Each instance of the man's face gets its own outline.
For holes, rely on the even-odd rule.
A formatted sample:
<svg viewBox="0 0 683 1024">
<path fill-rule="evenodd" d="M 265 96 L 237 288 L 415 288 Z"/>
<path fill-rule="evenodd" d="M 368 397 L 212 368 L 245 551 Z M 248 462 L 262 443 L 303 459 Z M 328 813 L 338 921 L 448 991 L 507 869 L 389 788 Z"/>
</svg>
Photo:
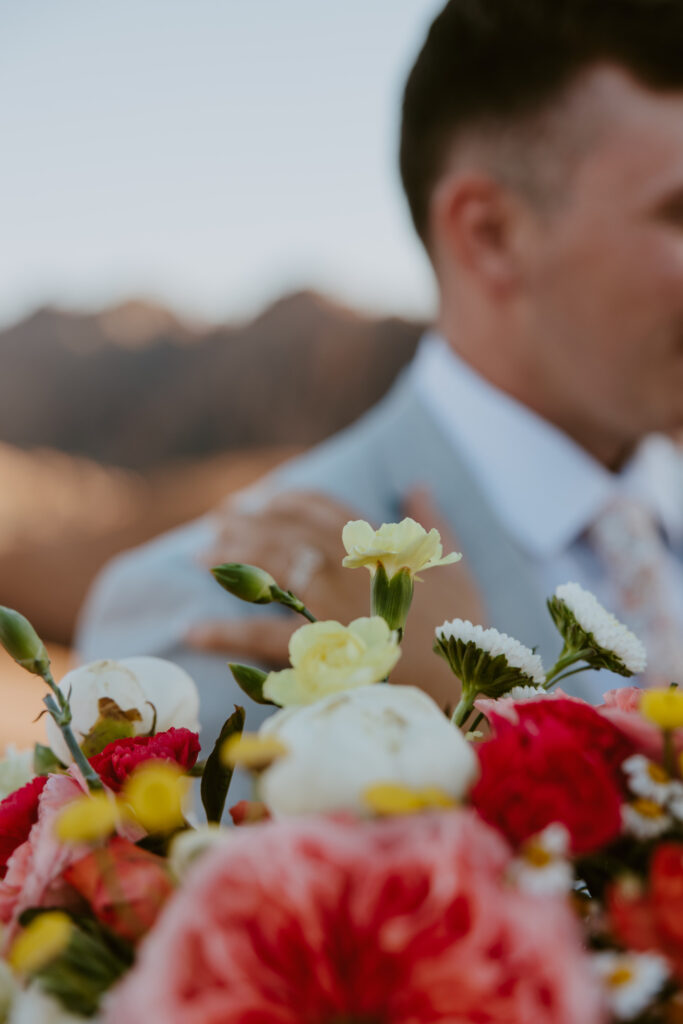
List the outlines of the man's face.
<svg viewBox="0 0 683 1024">
<path fill-rule="evenodd" d="M 538 376 L 565 405 L 564 417 L 573 416 L 625 444 L 652 430 L 674 430 L 683 426 L 683 93 L 656 93 L 639 86 L 623 73 L 605 67 L 592 73 L 591 88 L 582 88 L 569 116 L 597 119 L 595 139 L 570 173 L 567 193 L 549 213 L 539 217 L 525 260 L 525 302 L 530 336 L 538 358 Z"/>
</svg>

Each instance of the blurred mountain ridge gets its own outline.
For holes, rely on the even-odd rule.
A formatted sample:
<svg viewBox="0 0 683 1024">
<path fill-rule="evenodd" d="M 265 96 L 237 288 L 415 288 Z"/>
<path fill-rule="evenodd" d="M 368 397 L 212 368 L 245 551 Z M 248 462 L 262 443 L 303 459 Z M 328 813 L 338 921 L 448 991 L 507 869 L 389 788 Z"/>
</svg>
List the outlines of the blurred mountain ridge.
<svg viewBox="0 0 683 1024">
<path fill-rule="evenodd" d="M 179 459 L 203 458 L 223 452 L 278 445 L 305 446 L 316 442 L 352 421 L 379 398 L 412 355 L 423 325 L 392 317 L 373 317 L 355 311 L 314 292 L 304 290 L 281 297 L 250 321 L 239 324 L 209 325 L 190 321 L 157 304 L 135 299 L 96 313 L 72 312 L 46 306 L 0 333 L 0 441 L 24 449 L 48 447 L 115 466 L 145 471 Z"/>
</svg>

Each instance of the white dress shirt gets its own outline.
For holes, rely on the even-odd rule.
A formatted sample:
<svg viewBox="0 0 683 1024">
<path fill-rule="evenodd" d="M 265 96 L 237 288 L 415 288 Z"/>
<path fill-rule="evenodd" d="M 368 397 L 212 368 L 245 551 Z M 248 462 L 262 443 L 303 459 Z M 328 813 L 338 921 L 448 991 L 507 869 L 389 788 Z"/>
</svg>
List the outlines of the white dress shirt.
<svg viewBox="0 0 683 1024">
<path fill-rule="evenodd" d="M 462 360 L 440 336 L 430 332 L 423 337 L 411 369 L 417 390 L 436 422 L 466 460 L 504 529 L 532 557 L 542 589 L 550 596 L 558 584 L 572 580 L 593 592 L 600 601 L 618 617 L 628 619 L 583 534 L 613 497 L 624 493 L 642 502 L 653 513 L 668 547 L 667 569 L 678 621 L 683 625 L 683 456 L 674 441 L 662 435 L 653 435 L 646 439 L 620 473 L 611 473 L 565 433 L 504 392 L 500 391 Z M 619 678 L 602 673 L 603 681 L 618 686 Z"/>
</svg>

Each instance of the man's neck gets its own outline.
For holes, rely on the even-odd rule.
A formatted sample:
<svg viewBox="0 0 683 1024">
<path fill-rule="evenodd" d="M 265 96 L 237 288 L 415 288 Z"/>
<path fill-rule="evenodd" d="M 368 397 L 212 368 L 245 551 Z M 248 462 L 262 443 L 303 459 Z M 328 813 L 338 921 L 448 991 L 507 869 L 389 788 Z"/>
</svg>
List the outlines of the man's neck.
<svg viewBox="0 0 683 1024">
<path fill-rule="evenodd" d="M 437 328 L 455 353 L 497 389 L 507 394 L 565 433 L 594 458 L 612 472 L 617 472 L 629 459 L 638 443 L 636 439 L 627 440 L 607 430 L 595 420 L 568 406 L 564 395 L 553 396 L 551 389 L 542 382 L 534 372 L 535 368 L 528 368 L 516 361 L 506 360 L 497 348 L 494 359 L 492 347 L 481 344 L 467 345 L 458 332 L 446 330 L 441 322 Z"/>
</svg>

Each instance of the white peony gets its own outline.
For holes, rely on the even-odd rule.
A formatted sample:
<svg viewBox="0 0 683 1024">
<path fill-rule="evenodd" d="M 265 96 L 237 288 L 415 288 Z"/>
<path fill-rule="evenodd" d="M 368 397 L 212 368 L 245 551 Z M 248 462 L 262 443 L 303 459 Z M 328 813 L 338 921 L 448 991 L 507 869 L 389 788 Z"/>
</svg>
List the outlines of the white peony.
<svg viewBox="0 0 683 1024">
<path fill-rule="evenodd" d="M 34 775 L 33 765 L 34 753 L 33 748 L 17 750 L 13 745 L 9 745 L 6 750 L 6 756 L 0 763 L 0 801 L 33 779 Z"/>
<path fill-rule="evenodd" d="M 465 793 L 477 774 L 477 759 L 471 746 L 445 716 L 433 700 L 418 688 L 375 684 L 329 696 L 306 707 L 284 709 L 267 720 L 261 728 L 260 735 L 276 736 L 290 751 L 264 772 L 261 778 L 261 797 L 275 816 L 336 811 L 368 812 L 364 794 L 370 786 L 380 783 L 395 783 L 415 788 L 435 787 L 457 800 Z"/>
<path fill-rule="evenodd" d="M 176 664 L 158 658 L 140 656 L 117 661 L 109 660 L 97 661 L 68 672 L 59 683 L 59 688 L 70 701 L 72 713 L 72 729 L 79 743 L 87 736 L 100 717 L 99 701 L 110 698 L 124 712 L 132 712 L 133 735 L 146 734 L 152 729 L 156 710 L 155 732 L 161 732 L 173 727 L 184 727 L 198 732 L 199 697 L 197 689 L 191 677 Z M 46 715 L 47 742 L 62 763 L 69 764 L 72 759 L 61 733 L 51 717 Z"/>
<path fill-rule="evenodd" d="M 38 985 L 34 984 L 25 990 L 20 990 L 15 998 L 8 1019 L 8 1024 L 84 1024 L 86 1018 L 71 1013 L 62 1007 L 60 1003 L 42 991 Z M 87 1018 L 88 1024 L 97 1024 L 96 1017 Z"/>
</svg>

